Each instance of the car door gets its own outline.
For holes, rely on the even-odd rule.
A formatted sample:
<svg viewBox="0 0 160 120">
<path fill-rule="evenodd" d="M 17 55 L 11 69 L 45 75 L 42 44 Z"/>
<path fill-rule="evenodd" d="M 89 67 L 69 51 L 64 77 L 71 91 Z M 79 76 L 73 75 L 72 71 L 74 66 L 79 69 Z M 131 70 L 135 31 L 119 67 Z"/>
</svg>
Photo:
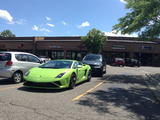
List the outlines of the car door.
<svg viewBox="0 0 160 120">
<path fill-rule="evenodd" d="M 41 65 L 41 61 L 42 60 L 38 59 L 38 57 L 31 55 L 27 55 L 28 57 L 28 66 L 29 68 L 36 67 L 40 66 Z"/>
<path fill-rule="evenodd" d="M 23 73 L 27 72 L 30 68 L 31 67 L 28 67 L 29 62 L 28 64 L 28 58 L 27 54 L 15 54 L 15 59 L 17 60 L 14 64 L 17 68 L 18 69 L 22 71 L 23 71 Z"/>
<path fill-rule="evenodd" d="M 77 62 L 78 66 L 76 67 L 80 66 L 82 67 L 76 69 L 78 69 L 78 81 L 81 81 L 82 79 L 85 75 L 85 69 L 82 63 L 81 62 Z"/>
</svg>

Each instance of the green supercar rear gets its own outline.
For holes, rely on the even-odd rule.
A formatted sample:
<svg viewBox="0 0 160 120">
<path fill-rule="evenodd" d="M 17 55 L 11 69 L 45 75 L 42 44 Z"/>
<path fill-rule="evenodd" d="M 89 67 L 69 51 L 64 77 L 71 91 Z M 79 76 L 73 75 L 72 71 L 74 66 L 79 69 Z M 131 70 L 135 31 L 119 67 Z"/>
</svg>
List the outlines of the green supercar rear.
<svg viewBox="0 0 160 120">
<path fill-rule="evenodd" d="M 39 67 L 33 68 L 31 69 L 25 74 L 24 79 L 25 79 L 24 86 L 28 87 L 37 88 L 56 89 L 64 88 L 68 88 L 72 89 L 76 86 L 75 85 L 83 81 L 90 81 L 91 77 L 91 69 L 89 65 L 81 64 L 83 63 L 73 60 L 55 60 L 53 61 L 49 61 L 48 63 L 44 64 Z"/>
</svg>

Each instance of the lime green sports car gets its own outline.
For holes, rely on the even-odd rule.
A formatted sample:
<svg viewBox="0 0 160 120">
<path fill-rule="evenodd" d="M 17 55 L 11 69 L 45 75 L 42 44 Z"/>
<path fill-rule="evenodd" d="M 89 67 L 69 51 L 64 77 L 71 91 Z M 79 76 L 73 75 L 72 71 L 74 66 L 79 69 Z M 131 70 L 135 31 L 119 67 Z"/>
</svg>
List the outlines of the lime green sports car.
<svg viewBox="0 0 160 120">
<path fill-rule="evenodd" d="M 50 61 L 38 67 L 33 68 L 31 69 L 25 74 L 24 79 L 24 86 L 35 88 L 40 88 L 53 89 L 68 88 L 72 89 L 76 86 L 75 85 L 83 81 L 90 81 L 91 79 L 91 67 L 80 62 L 73 60 L 52 60 L 54 61 Z"/>
</svg>

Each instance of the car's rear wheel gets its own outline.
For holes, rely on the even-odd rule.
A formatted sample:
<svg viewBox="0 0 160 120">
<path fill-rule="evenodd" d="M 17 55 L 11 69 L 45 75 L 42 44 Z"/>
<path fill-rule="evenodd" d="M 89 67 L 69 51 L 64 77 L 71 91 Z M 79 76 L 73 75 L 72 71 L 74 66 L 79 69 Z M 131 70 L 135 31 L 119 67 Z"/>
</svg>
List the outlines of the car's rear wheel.
<svg viewBox="0 0 160 120">
<path fill-rule="evenodd" d="M 92 74 L 91 76 L 91 71 L 89 71 L 87 77 L 87 82 L 90 82 L 91 80 Z"/>
<path fill-rule="evenodd" d="M 76 80 L 76 75 L 74 74 L 73 73 L 70 79 L 69 88 L 70 89 L 74 89 L 75 88 Z"/>
<path fill-rule="evenodd" d="M 20 72 L 15 72 L 12 77 L 13 82 L 16 84 L 22 82 L 23 78 L 23 74 Z"/>
</svg>

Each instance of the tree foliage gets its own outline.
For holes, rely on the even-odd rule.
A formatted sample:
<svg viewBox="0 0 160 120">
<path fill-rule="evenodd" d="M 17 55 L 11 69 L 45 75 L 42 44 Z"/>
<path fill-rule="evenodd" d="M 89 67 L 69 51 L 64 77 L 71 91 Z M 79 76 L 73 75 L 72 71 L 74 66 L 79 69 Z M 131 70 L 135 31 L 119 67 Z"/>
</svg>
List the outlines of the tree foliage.
<svg viewBox="0 0 160 120">
<path fill-rule="evenodd" d="M 160 0 L 125 0 L 126 2 L 126 9 L 130 10 L 129 11 L 125 16 L 119 19 L 119 23 L 114 26 L 113 25 L 113 30 L 117 30 L 115 31 L 120 32 L 123 34 L 130 34 L 136 32 L 138 33 L 140 37 L 145 38 L 156 38 L 160 36 Z"/>
<path fill-rule="evenodd" d="M 82 39 L 85 46 L 88 50 L 90 52 L 95 53 L 99 53 L 101 50 L 105 41 L 106 41 L 107 37 L 106 37 L 104 32 L 101 32 L 101 31 L 94 28 L 88 32 L 87 35 L 81 38 Z"/>
<path fill-rule="evenodd" d="M 0 33 L 0 37 L 16 37 L 15 34 L 14 34 L 9 30 L 5 30 Z"/>
</svg>

